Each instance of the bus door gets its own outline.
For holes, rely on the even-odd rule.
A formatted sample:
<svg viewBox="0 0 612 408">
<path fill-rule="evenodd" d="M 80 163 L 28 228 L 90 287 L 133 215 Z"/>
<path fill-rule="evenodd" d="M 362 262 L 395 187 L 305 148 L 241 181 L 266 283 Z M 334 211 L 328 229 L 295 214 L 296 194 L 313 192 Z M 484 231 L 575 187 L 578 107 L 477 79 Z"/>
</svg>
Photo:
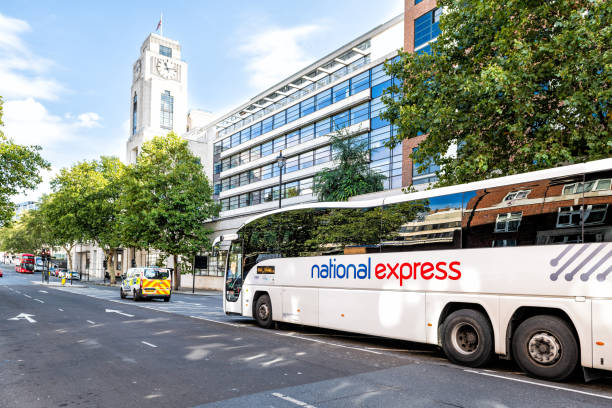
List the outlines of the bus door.
<svg viewBox="0 0 612 408">
<path fill-rule="evenodd" d="M 227 314 L 242 314 L 242 288 L 244 276 L 243 275 L 243 246 L 241 241 L 237 240 L 231 243 L 225 269 L 224 303 L 224 309 Z"/>
</svg>

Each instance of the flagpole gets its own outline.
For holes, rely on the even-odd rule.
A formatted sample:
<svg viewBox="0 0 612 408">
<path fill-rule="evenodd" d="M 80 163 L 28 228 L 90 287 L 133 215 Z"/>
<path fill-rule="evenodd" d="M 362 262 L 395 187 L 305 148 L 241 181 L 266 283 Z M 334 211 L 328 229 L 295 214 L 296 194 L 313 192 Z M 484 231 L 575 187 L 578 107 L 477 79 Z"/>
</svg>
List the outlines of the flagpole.
<svg viewBox="0 0 612 408">
<path fill-rule="evenodd" d="M 160 18 L 160 35 L 163 36 L 163 13 L 161 13 Z"/>
</svg>

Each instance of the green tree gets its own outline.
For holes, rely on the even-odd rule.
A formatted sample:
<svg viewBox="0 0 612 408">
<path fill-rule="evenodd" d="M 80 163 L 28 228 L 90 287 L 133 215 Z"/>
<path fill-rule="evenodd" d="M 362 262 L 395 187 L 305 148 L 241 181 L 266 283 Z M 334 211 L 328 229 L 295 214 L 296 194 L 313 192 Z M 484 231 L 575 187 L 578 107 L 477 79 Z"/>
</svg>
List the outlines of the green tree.
<svg viewBox="0 0 612 408">
<path fill-rule="evenodd" d="M 440 20 L 441 35 L 431 45 L 434 55 L 401 53 L 398 61 L 387 65 L 387 72 L 399 79 L 383 99 L 389 109 L 383 116 L 400 128 L 392 143 L 417 136 L 421 132 L 430 134 L 413 156 L 423 169 L 433 162 L 444 167 L 439 173 L 440 184 L 449 185 L 550 167 L 562 163 L 572 163 L 612 157 L 612 140 L 609 127 L 611 93 L 612 47 L 612 3 L 604 0 L 560 0 L 556 1 L 514 0 L 502 2 L 467 0 L 439 0 L 437 4 L 445 10 Z"/>
<path fill-rule="evenodd" d="M 109 272 L 111 283 L 115 283 L 115 277 L 113 260 L 116 249 L 123 244 L 121 232 L 119 225 L 120 199 L 125 167 L 117 157 L 103 157 L 98 160 L 86 161 L 75 164 L 70 169 L 65 168 L 52 180 L 51 184 L 53 191 L 53 204 L 49 210 L 50 217 L 59 216 L 62 224 L 67 226 L 72 223 L 72 227 L 63 238 L 69 244 L 72 239 L 93 242 L 102 249 L 108 262 Z"/>
<path fill-rule="evenodd" d="M 313 188 L 320 201 L 346 201 L 352 196 L 374 192 L 383 190 L 383 181 L 386 176 L 369 169 L 369 150 L 367 146 L 367 141 L 359 137 L 353 137 L 344 130 L 340 130 L 333 134 L 330 139 L 335 158 L 338 164 L 336 167 L 324 169 L 315 175 Z"/>
<path fill-rule="evenodd" d="M 11 139 L 6 137 L 2 130 L 3 102 L 0 96 L 0 227 L 10 221 L 14 213 L 15 208 L 14 204 L 10 201 L 10 197 L 26 190 L 35 188 L 42 180 L 40 174 L 40 169 L 50 169 L 50 164 L 42 158 L 39 152 L 42 149 L 38 146 L 25 146 L 14 143 Z"/>
<path fill-rule="evenodd" d="M 50 245 L 50 238 L 40 210 L 32 209 L 21 214 L 20 218 L 11 224 L 3 227 L 0 231 L 0 249 L 7 252 L 18 253 L 38 253 L 42 247 Z"/>
<path fill-rule="evenodd" d="M 143 248 L 152 247 L 172 256 L 175 265 L 173 280 L 174 289 L 178 289 L 180 284 L 180 272 L 179 257 L 183 256 L 190 259 L 199 251 L 210 246 L 209 235 L 212 231 L 206 227 L 204 223 L 219 212 L 219 206 L 212 200 L 212 190 L 199 159 L 190 151 L 186 141 L 173 133 L 166 136 L 158 136 L 143 144 L 135 165 L 129 168 L 125 184 L 125 193 L 122 198 L 122 206 L 124 210 L 121 216 L 121 222 L 125 239 L 132 246 Z"/>
<path fill-rule="evenodd" d="M 44 225 L 44 233 L 46 237 L 47 244 L 54 247 L 59 246 L 63 248 L 67 255 L 68 270 L 73 271 L 72 250 L 76 244 L 81 239 L 83 235 L 76 220 L 74 203 L 66 199 L 66 191 L 60 191 L 60 192 L 42 196 L 39 206 L 40 219 L 42 218 L 40 225 Z"/>
</svg>

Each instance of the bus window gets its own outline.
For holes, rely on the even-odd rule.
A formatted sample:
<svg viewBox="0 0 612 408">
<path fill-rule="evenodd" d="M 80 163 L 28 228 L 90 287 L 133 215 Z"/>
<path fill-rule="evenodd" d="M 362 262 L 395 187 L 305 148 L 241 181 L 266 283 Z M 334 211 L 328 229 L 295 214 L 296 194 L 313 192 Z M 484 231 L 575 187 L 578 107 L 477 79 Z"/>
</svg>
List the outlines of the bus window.
<svg viewBox="0 0 612 408">
<path fill-rule="evenodd" d="M 383 252 L 398 251 L 431 250 L 460 248 L 461 238 L 462 193 L 448 195 L 387 205 L 383 206 L 382 225 L 383 234 L 382 245 Z"/>
<path fill-rule="evenodd" d="M 584 242 L 612 242 L 612 171 L 608 170 L 584 175 L 586 176 L 583 184 L 563 186 L 566 193 L 583 194 L 582 224 L 583 230 L 583 238 Z"/>
<path fill-rule="evenodd" d="M 316 225 L 309 242 L 314 255 L 356 254 L 361 253 L 379 252 L 381 211 L 379 207 L 372 207 L 368 208 L 334 208 L 322 211 L 314 219 Z"/>
<path fill-rule="evenodd" d="M 545 245 L 567 243 L 579 243 L 583 242 L 580 218 L 582 199 L 581 194 L 565 194 L 570 191 L 567 187 L 582 183 L 583 175 L 579 174 L 556 179 L 545 179 L 483 189 L 465 193 L 462 224 L 463 230 L 463 246 L 468 248 L 503 247 L 516 246 Z"/>
</svg>

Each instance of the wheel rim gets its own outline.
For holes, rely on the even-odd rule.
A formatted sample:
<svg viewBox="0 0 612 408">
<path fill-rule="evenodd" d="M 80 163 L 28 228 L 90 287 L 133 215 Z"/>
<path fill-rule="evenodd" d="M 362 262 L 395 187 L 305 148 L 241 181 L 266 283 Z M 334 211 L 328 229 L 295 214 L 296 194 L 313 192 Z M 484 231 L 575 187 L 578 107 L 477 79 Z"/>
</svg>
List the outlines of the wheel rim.
<svg viewBox="0 0 612 408">
<path fill-rule="evenodd" d="M 535 333 L 529 340 L 528 345 L 528 352 L 530 357 L 539 364 L 546 365 L 551 365 L 556 363 L 561 357 L 561 346 L 557 338 L 553 334 L 543 331 Z"/>
<path fill-rule="evenodd" d="M 452 344 L 457 351 L 462 354 L 467 355 L 473 354 L 477 349 L 479 345 L 479 337 L 476 329 L 473 325 L 463 322 L 454 326 L 451 335 Z"/>
<path fill-rule="evenodd" d="M 267 320 L 269 316 L 270 312 L 269 306 L 265 303 L 263 303 L 259 306 L 258 311 L 258 315 L 261 320 Z"/>
</svg>

